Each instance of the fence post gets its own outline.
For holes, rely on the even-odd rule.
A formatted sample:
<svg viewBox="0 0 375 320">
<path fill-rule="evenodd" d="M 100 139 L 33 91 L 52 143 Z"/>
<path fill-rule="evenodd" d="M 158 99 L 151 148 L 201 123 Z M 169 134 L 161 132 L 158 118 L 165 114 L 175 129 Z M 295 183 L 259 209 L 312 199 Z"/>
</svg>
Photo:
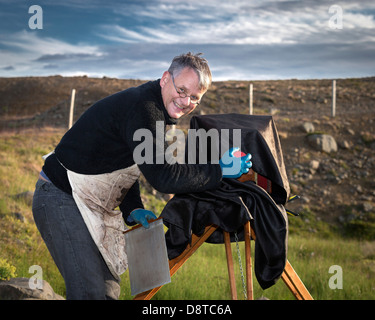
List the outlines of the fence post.
<svg viewBox="0 0 375 320">
<path fill-rule="evenodd" d="M 73 124 L 73 120 L 74 108 L 75 94 L 76 90 L 74 89 L 72 89 L 71 98 L 70 110 L 69 119 L 69 123 L 68 127 L 69 129 L 71 128 Z"/>
<path fill-rule="evenodd" d="M 253 84 L 250 84 L 249 89 L 249 114 L 252 115 L 253 113 Z"/>
<path fill-rule="evenodd" d="M 333 80 L 332 83 L 332 109 L 331 113 L 332 117 L 335 117 L 336 111 L 336 80 Z"/>
</svg>

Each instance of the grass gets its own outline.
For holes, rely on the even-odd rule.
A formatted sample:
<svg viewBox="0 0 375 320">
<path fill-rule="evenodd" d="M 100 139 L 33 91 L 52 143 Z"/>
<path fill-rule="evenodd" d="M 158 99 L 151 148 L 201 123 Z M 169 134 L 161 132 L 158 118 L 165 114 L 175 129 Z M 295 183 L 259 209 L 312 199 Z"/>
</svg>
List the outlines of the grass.
<svg viewBox="0 0 375 320">
<path fill-rule="evenodd" d="M 23 199 L 17 199 L 13 196 L 26 191 L 33 191 L 43 162 L 41 157 L 51 151 L 60 139 L 64 132 L 60 130 L 47 129 L 42 132 L 34 130 L 15 134 L 2 133 L 0 140 L 0 183 L 0 258 L 6 259 L 11 265 L 16 267 L 16 273 L 18 277 L 30 277 L 34 274 L 29 272 L 31 265 L 38 265 L 42 267 L 44 279 L 48 281 L 58 294 L 65 295 L 65 289 L 63 280 L 51 258 L 47 249 L 38 232 L 33 220 L 30 204 Z M 17 218 L 14 213 L 20 213 L 24 218 L 24 222 Z"/>
<path fill-rule="evenodd" d="M 348 241 L 340 238 L 330 239 L 322 239 L 318 237 L 289 236 L 288 259 L 315 300 L 352 300 L 375 299 L 375 284 L 372 280 L 375 275 L 375 262 L 373 256 L 375 252 L 375 244 L 371 242 L 364 243 L 354 240 Z M 178 299 L 183 300 L 187 299 L 196 300 L 204 299 L 222 300 L 231 299 L 226 262 L 224 245 L 204 244 L 185 264 L 172 278 L 172 282 L 164 286 L 153 298 L 162 300 L 171 299 Z M 254 299 L 264 297 L 274 300 L 294 300 L 294 297 L 281 279 L 271 288 L 264 290 L 259 286 L 254 275 Z M 238 299 L 244 299 L 240 271 L 237 258 L 236 246 L 232 244 Z M 330 288 L 329 284 L 330 278 L 336 275 L 336 273 L 329 273 L 330 266 L 341 266 L 343 289 Z M 122 299 L 131 299 L 127 272 L 122 276 Z M 240 253 L 244 264 L 244 244 L 240 243 Z"/>
<path fill-rule="evenodd" d="M 27 131 L 15 134 L 2 133 L 0 137 L 0 260 L 7 262 L 9 272 L 14 266 L 17 277 L 32 277 L 29 268 L 34 264 L 42 267 L 44 280 L 48 281 L 58 294 L 65 296 L 64 282 L 46 248 L 34 224 L 30 204 L 21 199 L 16 199 L 14 195 L 27 191 L 33 191 L 36 180 L 43 163 L 41 156 L 51 151 L 63 134 L 62 130 L 45 129 L 38 131 Z M 350 300 L 375 299 L 375 241 L 367 241 L 339 236 L 329 225 L 315 219 L 313 211 L 307 209 L 301 212 L 301 217 L 290 217 L 290 231 L 288 251 L 288 259 L 312 295 L 316 299 Z M 172 278 L 172 282 L 164 286 L 153 298 L 161 300 L 182 299 L 201 300 L 223 300 L 230 299 L 230 293 L 224 245 L 217 245 L 205 243 Z M 273 300 L 278 299 L 295 299 L 281 279 L 274 286 L 266 290 L 262 290 L 254 279 L 254 297 L 259 298 L 263 296 Z M 330 267 L 336 265 L 341 267 L 343 289 L 331 289 L 329 285 L 330 278 L 336 274 L 329 273 Z M 232 244 L 238 295 L 239 299 L 243 299 L 242 286 L 235 244 Z M 130 292 L 129 275 L 126 271 L 122 276 L 120 299 L 132 299 Z M 149 194 L 144 194 L 146 204 L 159 213 L 165 203 Z M 244 263 L 244 245 L 240 242 L 240 252 Z M 20 220 L 15 213 L 21 214 L 25 220 Z"/>
</svg>

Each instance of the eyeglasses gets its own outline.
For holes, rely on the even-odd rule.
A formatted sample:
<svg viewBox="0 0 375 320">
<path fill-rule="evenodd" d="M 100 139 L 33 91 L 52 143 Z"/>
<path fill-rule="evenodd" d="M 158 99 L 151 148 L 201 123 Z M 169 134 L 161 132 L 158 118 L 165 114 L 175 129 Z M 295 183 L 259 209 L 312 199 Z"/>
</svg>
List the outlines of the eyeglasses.
<svg viewBox="0 0 375 320">
<path fill-rule="evenodd" d="M 182 99 L 183 98 L 190 97 L 190 103 L 196 105 L 197 107 L 200 103 L 200 99 L 199 99 L 194 96 L 189 95 L 183 90 L 185 89 L 180 88 L 178 89 L 175 84 L 173 74 L 172 76 L 172 80 L 174 87 L 176 91 Z"/>
</svg>

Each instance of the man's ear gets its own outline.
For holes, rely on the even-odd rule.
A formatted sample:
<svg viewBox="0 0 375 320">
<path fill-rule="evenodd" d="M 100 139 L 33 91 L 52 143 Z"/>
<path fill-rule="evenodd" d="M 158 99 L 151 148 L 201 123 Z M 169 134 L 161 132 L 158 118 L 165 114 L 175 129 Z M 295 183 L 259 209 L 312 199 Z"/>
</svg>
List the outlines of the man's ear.
<svg viewBox="0 0 375 320">
<path fill-rule="evenodd" d="M 162 88 L 166 85 L 169 80 L 170 76 L 170 73 L 167 71 L 165 71 L 162 76 L 162 77 L 160 81 L 160 85 Z"/>
</svg>

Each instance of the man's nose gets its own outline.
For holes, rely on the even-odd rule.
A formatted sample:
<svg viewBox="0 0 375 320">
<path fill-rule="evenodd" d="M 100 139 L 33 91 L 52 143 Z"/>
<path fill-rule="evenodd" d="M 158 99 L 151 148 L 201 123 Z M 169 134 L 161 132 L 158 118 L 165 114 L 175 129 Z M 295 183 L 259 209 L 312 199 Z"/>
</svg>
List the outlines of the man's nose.
<svg viewBox="0 0 375 320">
<path fill-rule="evenodd" d="M 184 105 L 185 106 L 187 107 L 190 106 L 191 102 L 190 98 L 191 97 L 187 96 L 183 98 L 181 98 Z"/>
</svg>

